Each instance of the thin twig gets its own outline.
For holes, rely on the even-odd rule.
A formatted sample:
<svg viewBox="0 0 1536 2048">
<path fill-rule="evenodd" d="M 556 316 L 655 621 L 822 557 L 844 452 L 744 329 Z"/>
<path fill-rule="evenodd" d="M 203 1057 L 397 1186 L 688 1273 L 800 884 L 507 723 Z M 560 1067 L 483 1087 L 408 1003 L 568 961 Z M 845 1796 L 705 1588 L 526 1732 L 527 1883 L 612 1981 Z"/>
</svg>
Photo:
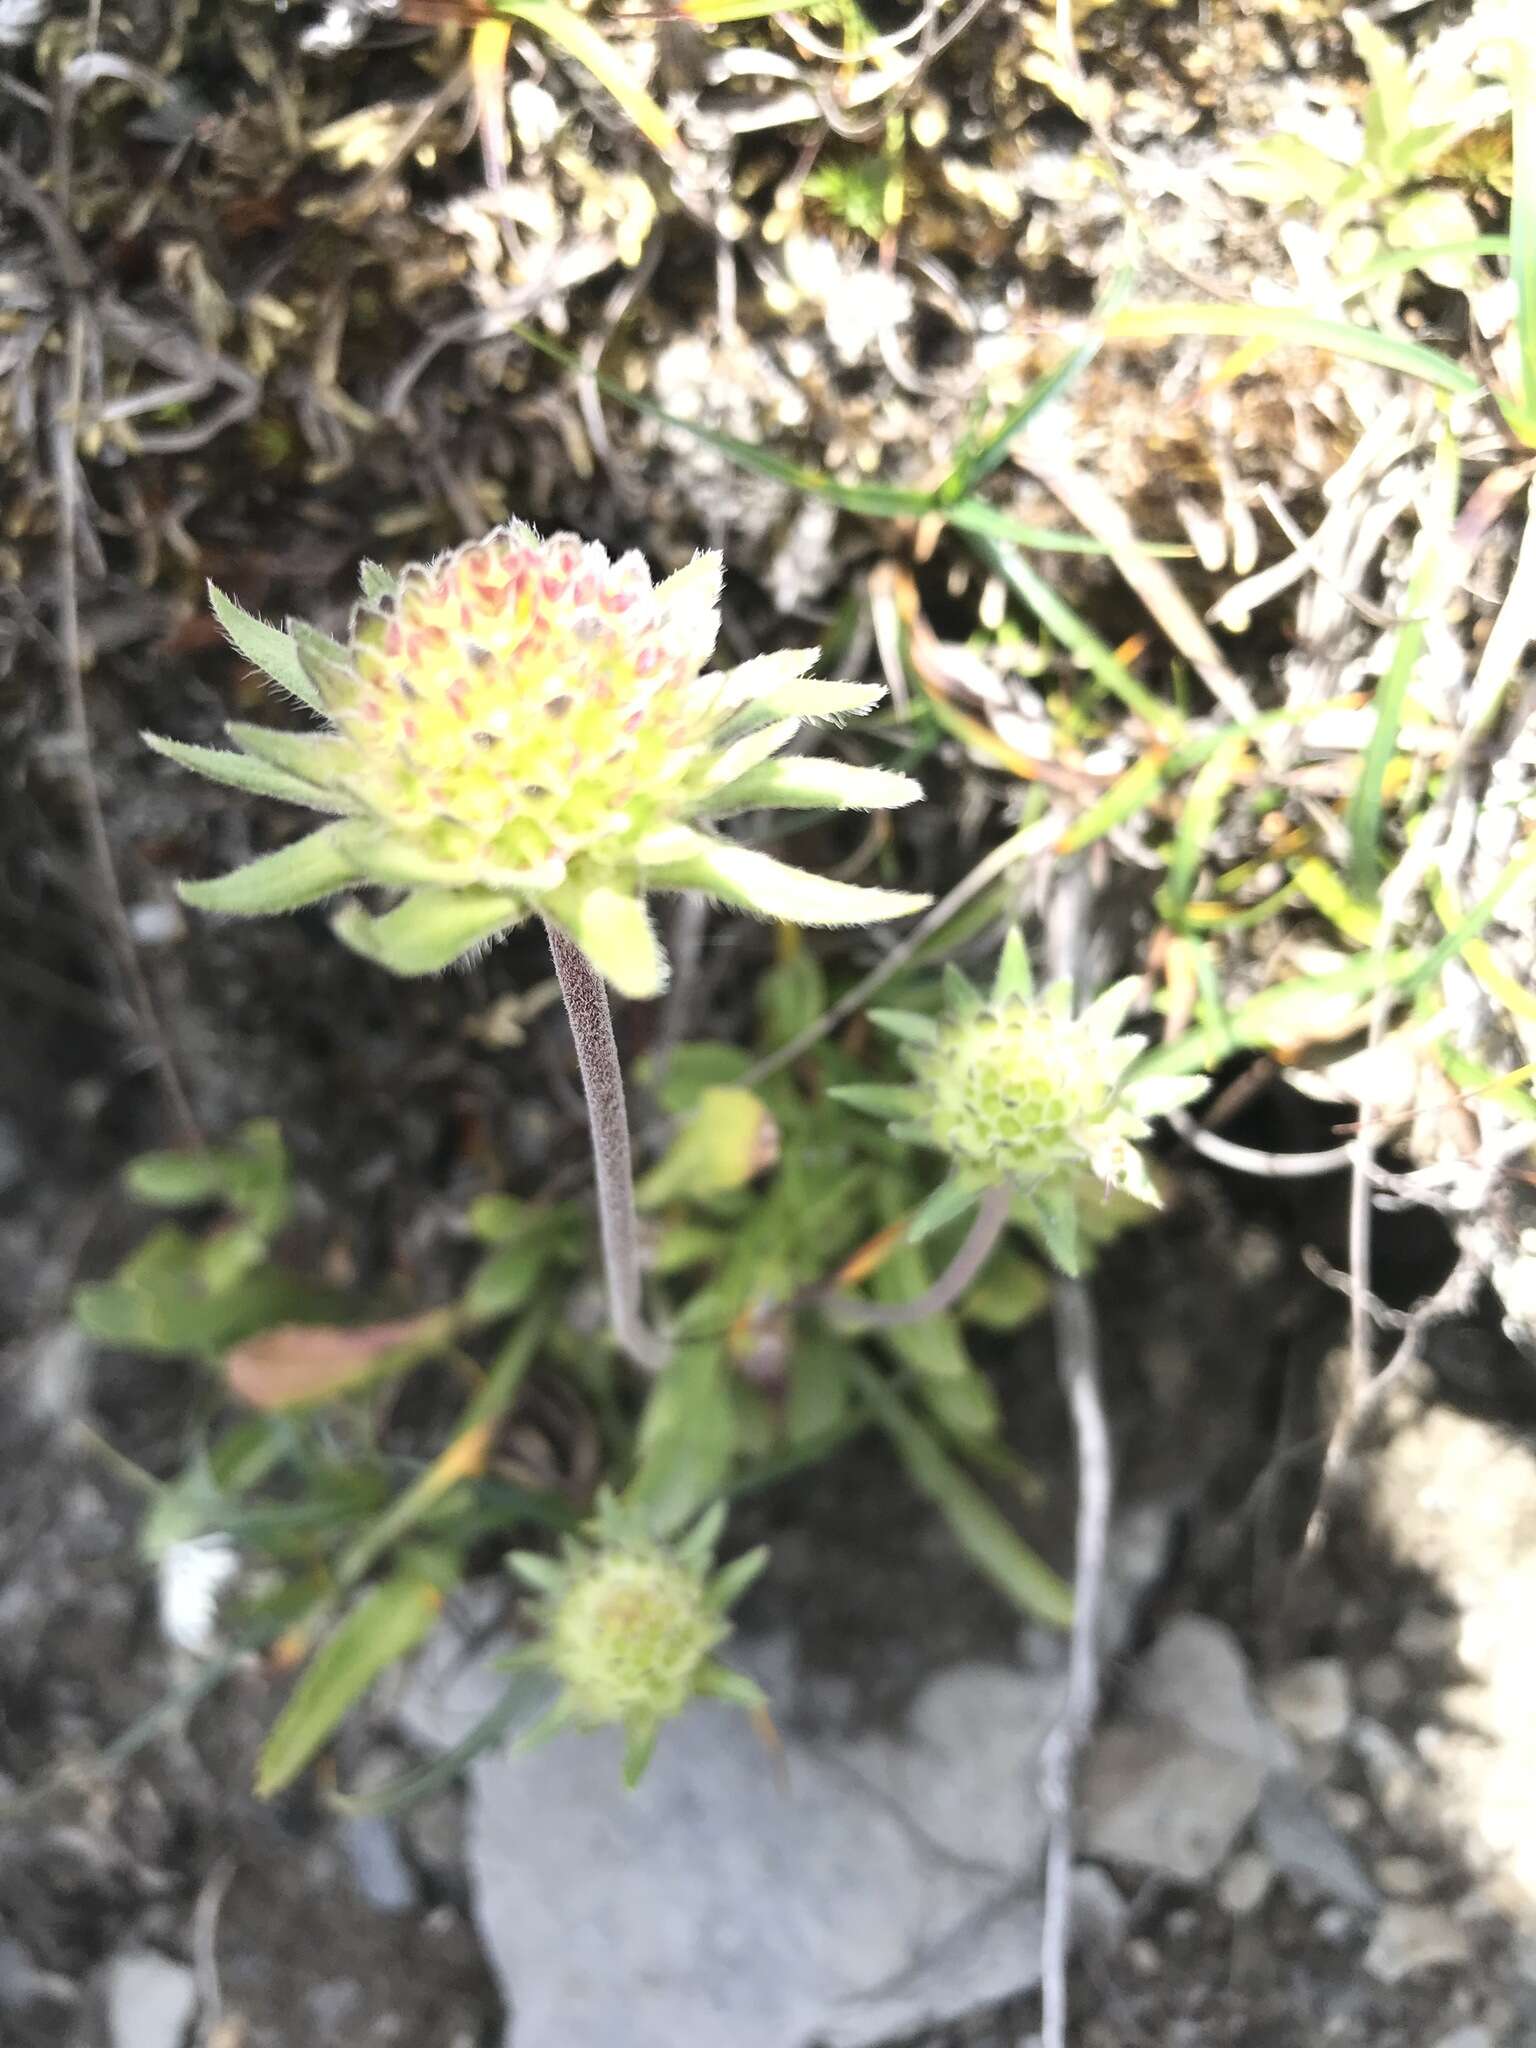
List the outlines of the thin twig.
<svg viewBox="0 0 1536 2048">
<path fill-rule="evenodd" d="M 1361 1091 L 1359 1130 L 1350 1148 L 1352 1173 L 1348 1228 L 1350 1295 L 1348 1374 L 1344 1398 L 1325 1453 L 1317 1501 L 1305 1532 L 1299 1563 L 1315 1557 L 1326 1533 L 1329 1505 L 1358 1432 L 1356 1417 L 1372 1406 L 1371 1219 L 1377 1149 L 1385 1133 L 1380 1106 L 1367 1089 Z M 1447 823 L 1460 797 L 1459 776 L 1453 774 L 1448 786 L 1424 819 L 1383 891 L 1380 917 L 1371 952 L 1379 964 L 1391 948 L 1414 894 L 1443 851 Z M 1384 978 L 1372 997 L 1367 1034 L 1367 1056 L 1381 1046 L 1396 994 Z"/>
<path fill-rule="evenodd" d="M 612 1330 L 617 1344 L 646 1372 L 657 1373 L 667 1364 L 668 1349 L 644 1322 L 630 1142 L 623 1080 L 605 986 L 583 954 L 552 922 L 545 926 L 575 1045 L 586 1098 L 595 1172 L 601 1240 Z"/>
<path fill-rule="evenodd" d="M 1187 1111 L 1177 1108 L 1167 1112 L 1167 1121 L 1191 1149 L 1218 1165 L 1259 1178 L 1277 1179 L 1306 1178 L 1342 1170 L 1350 1164 L 1355 1150 L 1352 1143 L 1317 1151 L 1290 1153 L 1276 1153 L 1230 1141 L 1199 1124 Z"/>
<path fill-rule="evenodd" d="M 1451 1316 L 1469 1314 L 1483 1276 L 1483 1263 L 1475 1249 L 1463 1248 L 1451 1273 L 1434 1293 L 1420 1300 L 1403 1320 L 1403 1334 L 1391 1358 L 1348 1406 L 1329 1439 L 1319 1493 L 1307 1532 L 1307 1545 L 1313 1550 L 1325 1539 L 1345 1468 L 1371 1420 L 1393 1387 L 1400 1383 L 1419 1360 L 1425 1334 L 1432 1325 Z"/>
<path fill-rule="evenodd" d="M 84 692 L 78 601 L 77 548 L 78 493 L 76 440 L 83 377 L 84 311 L 78 298 L 69 311 L 64 365 L 55 388 L 50 440 L 56 503 L 56 582 L 57 642 L 67 730 L 80 811 L 97 884 L 100 910 L 144 1038 L 153 1051 L 156 1071 L 170 1118 L 183 1140 L 198 1144 L 201 1135 L 142 965 L 125 906 L 95 774 L 91 733 Z"/>
<path fill-rule="evenodd" d="M 951 1307 L 971 1284 L 994 1249 L 1008 1221 L 1014 1200 L 1012 1185 L 1005 1183 L 986 1190 L 968 1233 L 945 1271 L 922 1293 L 909 1301 L 868 1306 L 845 1307 L 836 1296 L 834 1314 L 839 1329 L 857 1332 L 901 1328 L 930 1319 Z"/>
<path fill-rule="evenodd" d="M 1099 1629 L 1113 1492 L 1112 1450 L 1101 1390 L 1097 1329 L 1090 1294 L 1083 1280 L 1059 1276 L 1052 1297 L 1058 1374 L 1072 1419 L 1077 1471 L 1073 1610 L 1066 1693 L 1062 1714 L 1043 1747 L 1040 1768 L 1041 1798 L 1049 1819 L 1041 1942 L 1042 2048 L 1066 2048 L 1068 2023 L 1067 1970 L 1071 1944 L 1076 1761 L 1093 1727 L 1099 1698 Z"/>
</svg>

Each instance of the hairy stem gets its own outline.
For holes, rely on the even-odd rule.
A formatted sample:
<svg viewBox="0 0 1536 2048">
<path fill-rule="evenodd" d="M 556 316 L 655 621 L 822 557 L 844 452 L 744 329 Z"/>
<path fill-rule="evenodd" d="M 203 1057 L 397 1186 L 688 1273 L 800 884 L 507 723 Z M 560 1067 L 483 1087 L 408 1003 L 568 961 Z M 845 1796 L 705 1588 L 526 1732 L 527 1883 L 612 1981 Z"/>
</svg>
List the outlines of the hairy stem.
<svg viewBox="0 0 1536 2048">
<path fill-rule="evenodd" d="M 651 1373 L 659 1372 L 667 1362 L 667 1349 L 643 1319 L 630 1141 L 623 1081 L 605 986 L 580 950 L 552 923 L 545 926 L 578 1057 L 591 1134 L 603 1259 L 612 1331 L 617 1343 L 638 1366 Z"/>
<path fill-rule="evenodd" d="M 869 1307 L 863 1305 L 839 1311 L 837 1319 L 841 1328 L 856 1331 L 898 1328 L 920 1322 L 945 1311 L 958 1300 L 974 1280 L 995 1247 L 1012 1210 L 1013 1190 L 1009 1184 L 989 1188 L 982 1198 L 970 1229 L 947 1269 L 922 1293 L 910 1301 Z"/>
<path fill-rule="evenodd" d="M 1067 2048 L 1067 1971 L 1071 1940 L 1073 1817 L 1077 1757 L 1093 1726 L 1099 1695 L 1099 1626 L 1113 1490 L 1111 1443 L 1101 1394 L 1097 1333 L 1090 1296 L 1083 1281 L 1058 1275 L 1052 1295 L 1058 1375 L 1069 1405 L 1076 1449 L 1078 1495 L 1075 1532 L 1074 1597 L 1066 1695 L 1061 1717 L 1044 1747 L 1041 1760 L 1041 1794 L 1049 1819 L 1042 1946 L 1042 2048 Z"/>
</svg>

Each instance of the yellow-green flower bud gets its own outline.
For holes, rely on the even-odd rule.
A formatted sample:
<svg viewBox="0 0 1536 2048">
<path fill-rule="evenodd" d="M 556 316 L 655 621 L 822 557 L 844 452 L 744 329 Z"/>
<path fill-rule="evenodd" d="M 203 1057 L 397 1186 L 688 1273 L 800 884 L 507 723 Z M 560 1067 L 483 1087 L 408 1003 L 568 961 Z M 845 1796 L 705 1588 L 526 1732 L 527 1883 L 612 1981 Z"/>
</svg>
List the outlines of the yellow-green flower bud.
<svg viewBox="0 0 1536 2048">
<path fill-rule="evenodd" d="M 1065 982 L 1035 994 L 1021 937 L 1015 931 L 1004 946 L 990 995 L 983 996 L 955 969 L 946 974 L 948 1004 L 940 1019 L 899 1011 L 873 1011 L 873 1018 L 900 1039 L 914 1079 L 903 1086 L 851 1086 L 834 1091 L 841 1100 L 893 1119 L 895 1134 L 934 1146 L 950 1159 L 953 1175 L 914 1219 L 913 1236 L 922 1235 L 963 1212 L 985 1188 L 1009 1184 L 1058 1264 L 1074 1272 L 1081 1256 L 1076 1212 L 1085 1193 L 1119 1191 L 1155 1206 L 1159 1198 L 1139 1148 L 1151 1134 L 1150 1119 L 1201 1094 L 1203 1078 L 1130 1076 L 1129 1069 L 1145 1048 L 1142 1038 L 1118 1034 L 1138 990 L 1134 979 L 1115 985 L 1076 1017 Z"/>
<path fill-rule="evenodd" d="M 728 1631 L 709 1603 L 702 1580 L 661 1553 L 620 1552 L 599 1555 L 567 1585 L 552 1608 L 546 1633 L 549 1668 L 564 1682 L 576 1718 L 593 1725 L 638 1719 L 660 1721 L 677 1714 L 692 1696 L 702 1665 Z"/>
<path fill-rule="evenodd" d="M 656 993 L 666 969 L 643 904 L 650 889 L 699 890 L 743 907 L 804 924 L 849 924 L 906 914 L 927 899 L 818 878 L 700 828 L 749 807 L 884 808 L 914 800 L 920 789 L 903 774 L 803 756 L 778 758 L 803 722 L 868 710 L 881 689 L 808 677 L 815 649 L 768 655 L 723 672 L 705 673 L 719 626 L 720 557 L 708 554 L 656 585 L 638 553 L 611 560 L 602 546 L 513 524 L 394 578 L 369 564 L 344 644 L 297 622 L 281 633 L 214 592 L 214 609 L 236 647 L 328 722 L 328 732 L 303 735 L 232 723 L 233 753 L 146 736 L 162 753 L 218 781 L 339 814 L 338 822 L 218 880 L 182 887 L 193 906 L 239 914 L 280 913 L 366 883 L 408 892 L 382 917 L 348 904 L 334 922 L 344 942 L 399 973 L 428 973 L 472 952 L 532 912 L 559 924 L 617 988 L 636 996 Z"/>
<path fill-rule="evenodd" d="M 753 1682 L 715 1661 L 713 1652 L 728 1634 L 727 1610 L 765 1563 L 766 1552 L 751 1552 L 716 1572 L 711 1561 L 725 1511 L 713 1508 L 685 1534 L 664 1541 L 650 1532 L 644 1513 L 604 1493 L 592 1521 L 558 1559 L 518 1552 L 509 1562 L 539 1596 L 540 1633 L 519 1660 L 541 1666 L 561 1682 L 560 1697 L 531 1740 L 570 1724 L 587 1729 L 617 1724 L 627 1736 L 626 1777 L 632 1784 L 646 1765 L 661 1725 L 700 1695 L 747 1707 L 761 1706 L 763 1697 Z"/>
</svg>

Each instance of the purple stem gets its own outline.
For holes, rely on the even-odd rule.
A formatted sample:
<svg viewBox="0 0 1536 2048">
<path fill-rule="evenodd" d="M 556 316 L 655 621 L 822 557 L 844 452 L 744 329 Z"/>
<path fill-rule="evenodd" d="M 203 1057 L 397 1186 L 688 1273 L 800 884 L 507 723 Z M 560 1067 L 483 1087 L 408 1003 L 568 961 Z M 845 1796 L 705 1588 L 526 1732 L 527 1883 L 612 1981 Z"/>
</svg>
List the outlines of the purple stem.
<svg viewBox="0 0 1536 2048">
<path fill-rule="evenodd" d="M 595 1173 L 602 1250 L 612 1332 L 621 1349 L 646 1372 L 658 1373 L 667 1363 L 668 1349 L 644 1322 L 629 1131 L 622 1074 L 605 986 L 582 952 L 551 922 L 546 930 L 577 1053 L 587 1107 Z"/>
<path fill-rule="evenodd" d="M 853 1331 L 899 1328 L 920 1322 L 947 1310 L 964 1293 L 990 1256 L 1009 1218 L 1013 1202 L 1012 1184 L 1002 1184 L 989 1188 L 983 1196 L 969 1231 L 948 1267 L 922 1294 L 906 1302 L 866 1306 L 861 1304 L 837 1315 L 841 1327 Z"/>
</svg>

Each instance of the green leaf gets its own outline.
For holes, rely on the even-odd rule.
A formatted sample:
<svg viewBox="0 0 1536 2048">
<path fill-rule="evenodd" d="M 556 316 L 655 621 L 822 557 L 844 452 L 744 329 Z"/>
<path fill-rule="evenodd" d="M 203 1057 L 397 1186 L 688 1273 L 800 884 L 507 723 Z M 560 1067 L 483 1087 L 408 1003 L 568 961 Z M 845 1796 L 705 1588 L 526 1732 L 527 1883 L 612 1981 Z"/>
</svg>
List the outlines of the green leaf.
<svg viewBox="0 0 1536 2048">
<path fill-rule="evenodd" d="M 346 1816 L 362 1818 L 387 1816 L 406 1809 L 438 1791 L 453 1786 L 474 1759 L 499 1743 L 504 1737 L 548 1710 L 557 1684 L 547 1672 L 522 1668 L 513 1675 L 504 1693 L 459 1742 L 424 1764 L 406 1771 L 373 1791 L 355 1794 L 330 1793 L 326 1804 Z"/>
<path fill-rule="evenodd" d="M 797 942 L 760 979 L 756 993 L 763 1049 L 771 1052 L 790 1042 L 818 1018 L 827 1005 L 826 978 L 812 949 Z"/>
<path fill-rule="evenodd" d="M 508 1244 L 516 1242 L 531 1226 L 540 1213 L 533 1204 L 499 1192 L 478 1197 L 471 1204 L 467 1217 L 469 1229 L 476 1238 L 488 1244 Z"/>
<path fill-rule="evenodd" d="M 855 1370 L 861 1395 L 891 1439 L 913 1483 L 944 1515 L 956 1539 L 986 1577 L 1026 1613 L 1061 1628 L 1071 1624 L 1072 1591 L 1026 1543 L 877 1373 L 861 1363 Z"/>
<path fill-rule="evenodd" d="M 465 1313 L 477 1320 L 488 1320 L 511 1314 L 530 1298 L 548 1262 L 547 1245 L 535 1241 L 509 1245 L 492 1254 L 476 1271 L 463 1298 Z"/>
<path fill-rule="evenodd" d="M 700 814 L 719 817 L 756 807 L 869 811 L 902 807 L 923 797 L 921 785 L 906 775 L 882 769 L 863 767 L 809 755 L 765 761 L 712 793 Z"/>
<path fill-rule="evenodd" d="M 393 596 L 398 588 L 398 579 L 377 562 L 365 559 L 360 565 L 359 571 L 360 585 L 364 601 L 371 605 L 378 606 L 386 599 Z"/>
<path fill-rule="evenodd" d="M 304 673 L 317 695 L 315 708 L 327 712 L 356 698 L 360 686 L 347 649 L 333 638 L 301 620 L 291 620 L 289 631 Z"/>
<path fill-rule="evenodd" d="M 330 897 L 358 880 L 358 866 L 345 823 L 326 827 L 220 877 L 206 881 L 178 883 L 178 896 L 191 907 L 236 916 L 278 915 Z"/>
<path fill-rule="evenodd" d="M 657 1535 L 669 1534 L 693 1518 L 720 1493 L 736 1449 L 736 1423 L 730 1373 L 723 1349 L 717 1342 L 680 1344 L 653 1387 L 639 1428 L 637 1470 L 624 1495 L 625 1505 L 645 1510 Z"/>
<path fill-rule="evenodd" d="M 852 1083 L 832 1087 L 827 1092 L 831 1099 L 883 1120 L 911 1117 L 922 1106 L 922 1094 L 915 1088 L 898 1084 Z"/>
<path fill-rule="evenodd" d="M 354 808 L 348 799 L 326 792 L 290 773 L 240 753 L 177 741 L 145 731 L 140 736 L 153 750 L 182 767 L 223 785 L 325 811 L 346 812 Z"/>
<path fill-rule="evenodd" d="M 323 708 L 315 687 L 305 672 L 291 635 L 258 619 L 210 583 L 207 587 L 211 608 L 230 642 L 259 670 L 311 709 L 320 712 Z"/>
<path fill-rule="evenodd" d="M 331 919 L 334 935 L 355 952 L 403 978 L 439 973 L 504 934 L 524 916 L 524 905 L 514 896 L 477 888 L 453 890 L 424 887 L 413 890 L 399 906 L 381 916 L 373 916 L 354 902 L 341 907 Z"/>
<path fill-rule="evenodd" d="M 1015 997 L 1027 999 L 1033 995 L 1033 978 L 1028 952 L 1021 931 L 1016 927 L 1011 927 L 1004 940 L 997 965 L 992 992 L 994 1000 L 1000 1001 Z"/>
<path fill-rule="evenodd" d="M 442 1607 L 442 1590 L 436 1575 L 404 1569 L 364 1594 L 311 1658 L 263 1748 L 256 1780 L 257 1796 L 269 1798 L 292 1782 L 326 1743 L 349 1710 L 388 1667 L 416 1649 L 433 1627 Z"/>
<path fill-rule="evenodd" d="M 1013 1332 L 1034 1318 L 1050 1304 L 1050 1280 L 1042 1267 L 1005 1244 L 997 1249 L 964 1296 L 958 1311 L 965 1321 L 993 1331 Z"/>
<path fill-rule="evenodd" d="M 700 891 L 759 915 L 807 926 L 853 926 L 909 915 L 930 905 L 930 896 L 851 885 L 789 866 L 758 851 L 695 833 L 667 834 L 667 841 L 678 848 L 678 856 L 650 868 L 649 878 L 658 888 Z"/>
<path fill-rule="evenodd" d="M 241 751 L 299 779 L 325 789 L 334 787 L 336 777 L 353 762 L 353 753 L 347 742 L 329 733 L 301 733 L 234 720 L 226 722 L 225 731 Z M 337 800 L 350 802 L 343 792 Z"/>
<path fill-rule="evenodd" d="M 641 1725 L 630 1724 L 625 1730 L 625 1747 L 623 1763 L 623 1780 L 627 1789 L 632 1790 L 638 1785 L 652 1758 L 659 1733 L 659 1723 L 648 1721 Z"/>
<path fill-rule="evenodd" d="M 1020 1202 L 1044 1248 L 1056 1266 L 1065 1274 L 1075 1277 L 1083 1271 L 1084 1248 L 1076 1194 L 1069 1183 L 1045 1183 L 1021 1192 Z"/>
<path fill-rule="evenodd" d="M 643 901 L 637 896 L 601 886 L 569 895 L 558 892 L 550 898 L 549 909 L 592 965 L 619 993 L 639 1001 L 654 998 L 666 988 L 669 966 Z"/>
<path fill-rule="evenodd" d="M 979 1201 L 981 1190 L 965 1181 L 951 1179 L 929 1195 L 914 1214 L 908 1226 L 908 1240 L 916 1244 L 963 1215 Z"/>
<path fill-rule="evenodd" d="M 945 962 L 941 978 L 942 990 L 946 1008 L 955 1015 L 962 1018 L 977 1015 L 985 1006 L 985 997 L 956 962 Z"/>
<path fill-rule="evenodd" d="M 938 1026 L 934 1018 L 924 1014 L 876 1006 L 865 1013 L 869 1021 L 879 1029 L 905 1043 L 924 1048 L 930 1048 L 938 1039 Z"/>
<path fill-rule="evenodd" d="M 740 1189 L 778 1160 L 779 1148 L 778 1126 L 760 1097 L 749 1090 L 732 1086 L 706 1087 L 690 1117 L 665 1154 L 637 1188 L 637 1202 L 642 1209 L 651 1209 L 678 1198 L 699 1200 Z"/>
</svg>

